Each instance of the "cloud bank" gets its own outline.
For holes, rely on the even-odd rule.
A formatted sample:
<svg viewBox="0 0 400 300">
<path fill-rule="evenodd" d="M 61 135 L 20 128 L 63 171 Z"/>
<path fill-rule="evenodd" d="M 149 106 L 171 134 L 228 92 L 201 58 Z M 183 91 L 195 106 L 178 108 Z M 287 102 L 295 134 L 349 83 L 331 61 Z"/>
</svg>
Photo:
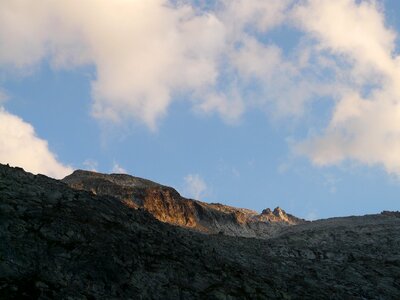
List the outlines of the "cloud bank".
<svg viewBox="0 0 400 300">
<path fill-rule="evenodd" d="M 314 133 L 294 146 L 296 153 L 307 156 L 316 165 L 332 165 L 349 159 L 370 165 L 381 165 L 390 173 L 400 174 L 400 126 L 400 59 L 396 49 L 397 33 L 386 24 L 384 9 L 375 1 L 337 0 L 333 1 L 315 0 L 219 0 L 195 5 L 193 1 L 148 0 L 144 1 L 120 0 L 45 0 L 39 1 L 18 0 L 0 2 L 0 68 L 29 75 L 45 60 L 55 68 L 66 69 L 89 65 L 95 67 L 96 73 L 92 85 L 92 114 L 99 119 L 117 122 L 136 120 L 155 130 L 174 101 L 190 101 L 197 112 L 218 114 L 227 122 L 235 122 L 242 117 L 246 110 L 256 109 L 267 111 L 269 118 L 304 118 L 310 108 L 321 99 L 330 99 L 334 107 L 326 128 L 313 128 Z M 294 45 L 287 47 L 270 37 L 278 28 L 295 33 Z"/>
<path fill-rule="evenodd" d="M 54 154 L 49 150 L 47 142 L 37 136 L 32 126 L 16 116 L 15 116 L 0 108 L 0 162 L 9 164 L 15 166 L 23 166 L 27 171 L 44 174 L 56 178 L 62 178 L 71 173 L 73 169 L 58 162 Z"/>
</svg>

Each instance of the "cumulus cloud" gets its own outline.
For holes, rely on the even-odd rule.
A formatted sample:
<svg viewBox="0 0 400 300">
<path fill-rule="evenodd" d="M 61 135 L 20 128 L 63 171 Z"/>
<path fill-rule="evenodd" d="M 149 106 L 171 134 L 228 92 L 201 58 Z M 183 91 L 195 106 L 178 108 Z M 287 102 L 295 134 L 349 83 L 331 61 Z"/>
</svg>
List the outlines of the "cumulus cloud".
<svg viewBox="0 0 400 300">
<path fill-rule="evenodd" d="M 377 1 L 337 0 L 333 1 L 317 0 L 220 0 L 205 2 L 161 0 L 132 1 L 122 0 L 45 0 L 41 1 L 19 0 L 0 2 L 0 68 L 30 75 L 41 62 L 48 61 L 55 68 L 73 68 L 85 65 L 95 66 L 95 74 L 92 84 L 92 114 L 99 119 L 115 122 L 138 120 L 155 130 L 175 99 L 191 101 L 195 111 L 208 114 L 216 113 L 229 123 L 236 123 L 249 108 L 265 110 L 270 118 L 302 117 L 315 101 L 326 98 L 333 100 L 333 112 L 327 126 L 294 147 L 296 152 L 307 156 L 317 165 L 337 164 L 348 159 L 371 165 L 383 165 L 388 172 L 400 174 L 400 162 L 396 154 L 400 150 L 399 139 L 400 58 L 395 51 L 397 33 L 386 25 L 384 11 Z M 267 35 L 278 27 L 294 31 L 299 39 L 291 49 L 286 49 Z"/>
<path fill-rule="evenodd" d="M 215 112 L 221 114 L 229 123 L 239 118 L 245 109 L 241 96 L 232 89 L 218 91 L 218 83 L 226 76 L 233 76 L 234 69 L 225 74 L 230 61 L 230 54 L 235 51 L 235 45 L 243 42 L 244 31 L 250 28 L 258 32 L 266 32 L 283 21 L 285 15 L 284 11 L 290 1 L 239 0 L 235 1 L 220 1 L 214 10 L 204 11 L 189 1 L 150 0 L 146 1 L 106 0 L 89 0 L 84 2 L 76 0 L 46 0 L 38 2 L 20 0 L 1 2 L 0 7 L 0 38 L 3 42 L 0 46 L 0 66 L 7 67 L 25 72 L 32 72 L 35 66 L 45 59 L 49 60 L 54 68 L 71 68 L 83 65 L 94 65 L 96 69 L 96 76 L 92 83 L 93 106 L 92 111 L 93 115 L 99 118 L 118 122 L 129 119 L 135 119 L 144 122 L 149 128 L 156 129 L 159 118 L 164 117 L 176 93 L 185 93 L 190 101 L 194 101 L 195 109 L 208 113 Z"/>
<path fill-rule="evenodd" d="M 223 9 L 217 12 L 220 17 L 227 26 L 231 35 L 233 34 L 233 38 L 241 39 L 243 35 L 243 29 L 251 29 L 258 32 L 266 32 L 279 25 L 285 21 L 287 9 L 293 1 L 291 0 L 272 1 L 258 0 L 221 0 Z"/>
<path fill-rule="evenodd" d="M 231 60 L 232 64 L 240 75 L 241 90 L 254 90 L 248 95 L 247 106 L 259 109 L 267 109 L 270 113 L 270 117 L 277 118 L 299 116 L 303 115 L 305 104 L 317 95 L 327 95 L 332 89 L 329 85 L 323 82 L 311 73 L 308 74 L 302 70 L 302 57 L 298 56 L 290 58 L 285 57 L 281 48 L 274 44 L 265 44 L 261 42 L 254 37 L 247 36 L 242 39 L 242 46 L 231 53 Z M 315 66 L 307 66 L 307 71 Z M 302 52 L 306 49 L 298 49 Z"/>
<path fill-rule="evenodd" d="M 212 14 L 199 14 L 189 5 L 175 5 L 163 0 L 133 1 L 118 0 L 114 1 L 102 0 L 91 0 L 83 2 L 76 0 L 46 0 L 38 2 L 22 0 L 20 1 L 5 1 L 0 4 L 0 38 L 3 42 L 0 46 L 0 65 L 28 69 L 48 57 L 55 68 L 69 68 L 86 64 L 96 66 L 96 78 L 92 83 L 93 113 L 96 117 L 103 118 L 117 122 L 125 119 L 134 118 L 142 121 L 151 128 L 156 128 L 157 120 L 165 114 L 174 94 L 179 91 L 200 91 L 215 83 L 217 75 L 217 58 L 224 44 L 224 25 Z"/>
<path fill-rule="evenodd" d="M 244 109 L 244 104 L 238 92 L 233 91 L 229 95 L 222 93 L 212 93 L 206 96 L 203 101 L 202 101 L 194 107 L 199 112 L 208 114 L 216 112 L 220 114 L 224 120 L 228 123 L 234 123 L 238 120 Z"/>
<path fill-rule="evenodd" d="M 190 174 L 186 176 L 185 177 L 184 179 L 185 183 L 184 192 L 188 198 L 189 197 L 196 199 L 201 199 L 204 197 L 207 190 L 207 185 L 204 180 L 200 175 L 196 174 Z"/>
<path fill-rule="evenodd" d="M 58 161 L 55 155 L 49 150 L 47 142 L 37 136 L 32 126 L 21 119 L 20 118 L 9 113 L 2 108 L 0 108 L 0 161 L 15 166 L 22 167 L 28 171 L 35 173 L 40 173 L 57 178 L 61 178 L 71 173 L 73 168 L 64 165 Z"/>
<path fill-rule="evenodd" d="M 348 0 L 328 1 L 313 0 L 307 2 L 307 6 L 299 6 L 296 13 L 302 28 L 314 38 L 318 51 L 331 53 L 335 59 L 334 64 L 343 66 L 335 69 L 337 86 L 341 86 L 336 96 L 336 104 L 328 127 L 318 136 L 311 136 L 308 140 L 298 144 L 296 148 L 298 152 L 309 156 L 316 165 L 327 165 L 339 163 L 349 159 L 370 165 L 382 165 L 389 173 L 400 174 L 400 159 L 397 154 L 400 150 L 400 57 L 395 52 L 395 34 L 392 29 L 386 27 L 383 10 L 373 1 L 356 2 Z"/>
</svg>

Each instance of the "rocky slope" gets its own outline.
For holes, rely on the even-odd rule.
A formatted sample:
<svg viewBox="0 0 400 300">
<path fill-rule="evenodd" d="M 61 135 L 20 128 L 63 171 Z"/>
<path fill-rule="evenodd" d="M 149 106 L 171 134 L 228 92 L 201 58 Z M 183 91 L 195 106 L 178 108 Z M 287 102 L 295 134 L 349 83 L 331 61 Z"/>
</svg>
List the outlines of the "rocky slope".
<svg viewBox="0 0 400 300">
<path fill-rule="evenodd" d="M 64 178 L 64 182 L 74 189 L 90 191 L 97 195 L 114 196 L 131 208 L 143 208 L 160 221 L 200 231 L 206 233 L 223 233 L 229 235 L 251 237 L 269 237 L 282 228 L 291 225 L 304 223 L 306 221 L 288 214 L 278 207 L 273 210 L 266 209 L 260 214 L 251 210 L 232 207 L 216 203 L 207 203 L 182 197 L 175 189 L 144 179 L 123 174 L 114 174 L 110 175 L 87 171 L 79 170 Z"/>
<path fill-rule="evenodd" d="M 292 226 L 283 227 L 276 237 L 269 239 L 242 238 L 216 234 L 207 235 L 158 221 L 149 212 L 129 208 L 114 197 L 95 195 L 89 192 L 74 190 L 62 182 L 42 176 L 35 176 L 20 169 L 0 165 L 0 299 L 400 299 L 400 213 L 391 212 L 361 217 L 336 218 Z"/>
</svg>

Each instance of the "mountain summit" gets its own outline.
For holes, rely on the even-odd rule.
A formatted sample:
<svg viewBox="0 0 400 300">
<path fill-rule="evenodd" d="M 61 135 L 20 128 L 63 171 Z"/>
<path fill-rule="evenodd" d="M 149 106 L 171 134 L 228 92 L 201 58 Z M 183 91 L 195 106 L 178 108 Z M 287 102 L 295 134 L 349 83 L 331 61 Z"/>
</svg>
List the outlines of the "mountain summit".
<svg viewBox="0 0 400 300">
<path fill-rule="evenodd" d="M 217 203 L 208 203 L 183 197 L 173 188 L 159 184 L 149 180 L 124 174 L 105 174 L 88 171 L 78 170 L 61 180 L 74 189 L 89 191 L 97 195 L 116 197 L 127 206 L 136 209 L 143 209 L 147 211 L 160 221 L 206 233 L 221 233 L 234 236 L 255 237 L 269 237 L 282 227 L 305 223 L 306 221 L 289 214 L 277 206 L 273 211 L 266 209 L 260 214 L 252 210 L 233 207 Z"/>
</svg>

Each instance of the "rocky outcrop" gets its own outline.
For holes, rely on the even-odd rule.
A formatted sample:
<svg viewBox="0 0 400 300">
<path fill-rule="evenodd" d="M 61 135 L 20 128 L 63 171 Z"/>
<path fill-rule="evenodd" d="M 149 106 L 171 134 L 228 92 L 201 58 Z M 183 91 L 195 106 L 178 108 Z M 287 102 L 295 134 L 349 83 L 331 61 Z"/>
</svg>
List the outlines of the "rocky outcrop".
<svg viewBox="0 0 400 300">
<path fill-rule="evenodd" d="M 278 207 L 273 211 L 267 209 L 261 214 L 251 210 L 232 207 L 216 203 L 207 203 L 182 197 L 175 189 L 144 179 L 123 174 L 102 174 L 88 171 L 78 170 L 64 178 L 64 182 L 74 189 L 90 191 L 97 195 L 104 195 L 116 197 L 126 205 L 134 209 L 141 208 L 149 212 L 157 219 L 163 222 L 207 233 L 222 233 L 228 235 L 251 237 L 269 237 L 282 227 L 306 222 L 287 213 Z"/>
<path fill-rule="evenodd" d="M 35 176 L 20 169 L 0 165 L 0 299 L 278 299 L 400 299 L 400 222 L 399 213 L 386 213 L 361 217 L 336 218 L 285 227 L 271 239 L 240 238 L 217 234 L 206 235 L 158 221 L 149 213 L 142 209 L 132 210 L 115 197 L 95 195 L 91 192 L 74 190 L 62 182 L 42 176 Z"/>
</svg>

